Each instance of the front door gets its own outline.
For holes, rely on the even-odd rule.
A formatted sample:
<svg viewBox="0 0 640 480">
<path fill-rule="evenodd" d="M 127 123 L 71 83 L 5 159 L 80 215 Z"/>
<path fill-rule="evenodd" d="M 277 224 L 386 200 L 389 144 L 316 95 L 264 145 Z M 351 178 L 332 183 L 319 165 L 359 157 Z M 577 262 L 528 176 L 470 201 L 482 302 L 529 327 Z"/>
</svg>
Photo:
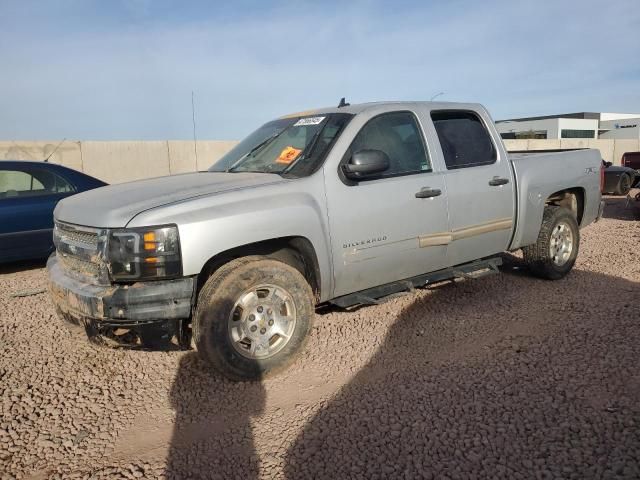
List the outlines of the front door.
<svg viewBox="0 0 640 480">
<path fill-rule="evenodd" d="M 348 161 L 354 153 L 363 150 L 381 150 L 389 157 L 390 169 L 378 175 L 353 181 L 342 178 L 334 168 L 325 166 L 329 223 L 331 231 L 335 286 L 334 293 L 335 297 L 446 267 L 446 246 L 437 237 L 448 230 L 447 206 L 444 180 L 441 172 L 434 172 L 425 147 L 424 135 L 414 113 L 406 111 L 384 113 L 370 118 L 355 136 L 342 161 Z"/>
</svg>

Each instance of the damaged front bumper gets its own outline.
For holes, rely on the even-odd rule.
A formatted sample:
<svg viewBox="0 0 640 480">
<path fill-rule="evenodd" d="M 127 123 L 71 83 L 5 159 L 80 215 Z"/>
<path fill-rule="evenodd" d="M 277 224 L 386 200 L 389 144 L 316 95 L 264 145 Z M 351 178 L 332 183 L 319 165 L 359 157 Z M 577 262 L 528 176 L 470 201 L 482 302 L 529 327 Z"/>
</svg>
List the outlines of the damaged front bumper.
<svg viewBox="0 0 640 480">
<path fill-rule="evenodd" d="M 83 282 L 66 274 L 55 254 L 49 258 L 47 265 L 50 293 L 59 316 L 72 324 L 84 327 L 88 336 L 94 338 L 111 332 L 115 329 L 128 329 L 140 333 L 161 331 L 165 334 L 181 334 L 183 321 L 190 318 L 194 300 L 195 278 L 189 277 L 173 280 L 139 282 L 128 285 L 95 285 Z"/>
</svg>

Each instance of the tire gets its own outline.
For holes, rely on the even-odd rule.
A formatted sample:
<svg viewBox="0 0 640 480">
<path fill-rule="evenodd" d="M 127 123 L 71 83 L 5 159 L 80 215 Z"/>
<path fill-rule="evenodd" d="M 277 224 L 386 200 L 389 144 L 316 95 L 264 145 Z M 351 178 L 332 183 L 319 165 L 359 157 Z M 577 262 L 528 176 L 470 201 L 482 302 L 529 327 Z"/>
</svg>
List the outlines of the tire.
<svg viewBox="0 0 640 480">
<path fill-rule="evenodd" d="M 524 259 L 530 270 L 534 275 L 544 279 L 557 280 L 562 278 L 570 272 L 574 265 L 579 251 L 580 233 L 576 219 L 572 212 L 565 208 L 554 206 L 547 206 L 544 211 L 542 223 L 536 244 L 523 248 Z M 568 236 L 570 241 L 566 241 Z"/>
<path fill-rule="evenodd" d="M 260 379 L 283 369 L 291 362 L 304 346 L 314 318 L 314 298 L 312 290 L 305 278 L 299 271 L 285 263 L 259 256 L 250 256 L 233 260 L 219 268 L 207 281 L 200 292 L 193 322 L 193 337 L 196 349 L 203 359 L 221 374 L 235 381 Z"/>
<path fill-rule="evenodd" d="M 626 195 L 630 190 L 632 185 L 632 181 L 631 177 L 627 174 L 623 173 L 620 177 L 617 188 L 615 193 L 618 195 Z"/>
</svg>

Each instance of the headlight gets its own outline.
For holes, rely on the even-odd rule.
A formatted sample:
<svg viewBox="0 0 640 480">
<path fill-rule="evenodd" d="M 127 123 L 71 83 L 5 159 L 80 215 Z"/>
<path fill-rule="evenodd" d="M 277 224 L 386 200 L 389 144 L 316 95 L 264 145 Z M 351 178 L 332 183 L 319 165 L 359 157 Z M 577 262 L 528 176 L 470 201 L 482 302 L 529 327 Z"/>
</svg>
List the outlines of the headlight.
<svg viewBox="0 0 640 480">
<path fill-rule="evenodd" d="M 162 279 L 180 277 L 182 270 L 178 230 L 175 225 L 155 227 L 123 229 L 110 231 L 107 245 L 107 259 L 109 263 L 111 279 L 118 280 Z"/>
</svg>

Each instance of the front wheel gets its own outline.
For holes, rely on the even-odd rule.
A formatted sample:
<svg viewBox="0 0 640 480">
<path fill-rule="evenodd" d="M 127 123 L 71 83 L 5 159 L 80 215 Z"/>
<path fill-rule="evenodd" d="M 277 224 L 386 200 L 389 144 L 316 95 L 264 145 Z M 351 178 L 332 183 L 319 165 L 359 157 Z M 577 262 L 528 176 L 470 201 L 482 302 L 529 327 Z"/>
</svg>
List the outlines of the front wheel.
<svg viewBox="0 0 640 480">
<path fill-rule="evenodd" d="M 296 269 L 279 261 L 257 256 L 235 259 L 216 271 L 207 281 L 200 292 L 193 325 L 194 342 L 198 351 L 210 365 L 227 377 L 234 380 L 252 380 L 261 378 L 288 365 L 303 346 L 311 327 L 314 314 L 313 293 L 304 276 Z"/>
<path fill-rule="evenodd" d="M 544 211 L 542 224 L 536 244 L 523 248 L 524 259 L 533 274 L 542 278 L 556 280 L 564 277 L 572 269 L 578 255 L 580 236 L 579 228 L 575 217 L 572 212 L 564 208 L 556 206 L 547 206 Z"/>
</svg>

